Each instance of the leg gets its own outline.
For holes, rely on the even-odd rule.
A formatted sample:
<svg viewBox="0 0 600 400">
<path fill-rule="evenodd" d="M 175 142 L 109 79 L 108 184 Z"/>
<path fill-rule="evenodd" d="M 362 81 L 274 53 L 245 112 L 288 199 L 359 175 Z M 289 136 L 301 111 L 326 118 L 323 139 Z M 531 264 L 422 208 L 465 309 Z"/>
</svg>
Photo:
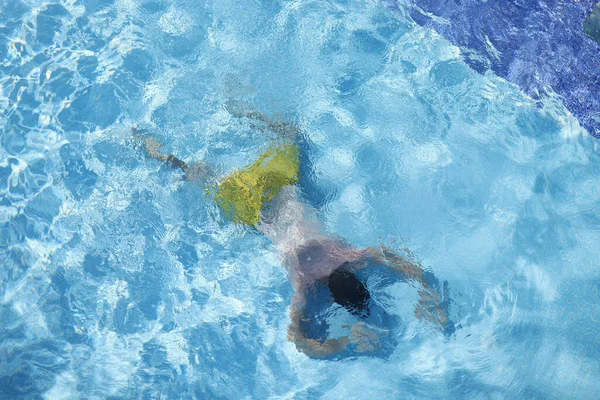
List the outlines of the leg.
<svg viewBox="0 0 600 400">
<path fill-rule="evenodd" d="M 161 151 L 163 144 L 153 137 L 145 135 L 146 130 L 140 130 L 133 126 L 132 131 L 133 136 L 137 142 L 143 145 L 149 157 L 163 162 L 168 166 L 175 169 L 180 169 L 186 174 L 185 177 L 187 181 L 196 182 L 206 178 L 208 174 L 208 170 L 204 164 L 188 164 L 174 155 L 162 153 Z"/>
<path fill-rule="evenodd" d="M 157 160 L 165 162 L 169 159 L 169 155 L 160 152 L 160 150 L 163 146 L 163 144 L 153 137 L 146 135 L 147 130 L 140 130 L 135 127 L 132 127 L 132 133 L 134 138 L 138 144 L 143 144 L 148 156 Z"/>
</svg>

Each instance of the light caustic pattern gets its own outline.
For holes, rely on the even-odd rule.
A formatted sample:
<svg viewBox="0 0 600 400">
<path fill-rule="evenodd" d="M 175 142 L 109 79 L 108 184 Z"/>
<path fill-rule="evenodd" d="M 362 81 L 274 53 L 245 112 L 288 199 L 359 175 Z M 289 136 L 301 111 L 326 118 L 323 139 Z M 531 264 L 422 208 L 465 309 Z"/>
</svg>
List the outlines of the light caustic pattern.
<svg viewBox="0 0 600 400">
<path fill-rule="evenodd" d="M 600 335 L 599 168 L 598 145 L 555 98 L 536 103 L 499 77 L 477 74 L 462 61 L 460 51 L 430 29 L 417 26 L 400 11 L 393 14 L 377 1 L 283 1 L 1 0 L 0 5 L 0 129 L 0 393 L 2 398 L 347 398 L 357 394 L 369 398 L 598 398 Z M 306 199 L 317 207 L 327 229 L 359 247 L 383 242 L 409 247 L 420 261 L 451 286 L 451 316 L 461 327 L 449 338 L 413 316 L 414 289 L 403 283 L 388 284 L 375 274 L 366 278 L 375 299 L 400 320 L 391 355 L 324 361 L 307 358 L 287 341 L 288 307 L 293 294 L 277 255 L 263 236 L 225 221 L 205 190 L 146 157 L 130 138 L 132 123 L 148 128 L 172 152 L 189 162 L 204 160 L 222 174 L 246 165 L 269 146 L 264 136 L 245 120 L 232 117 L 222 105 L 230 101 L 249 104 L 275 118 L 294 121 L 303 129 L 303 174 L 300 185 Z"/>
</svg>

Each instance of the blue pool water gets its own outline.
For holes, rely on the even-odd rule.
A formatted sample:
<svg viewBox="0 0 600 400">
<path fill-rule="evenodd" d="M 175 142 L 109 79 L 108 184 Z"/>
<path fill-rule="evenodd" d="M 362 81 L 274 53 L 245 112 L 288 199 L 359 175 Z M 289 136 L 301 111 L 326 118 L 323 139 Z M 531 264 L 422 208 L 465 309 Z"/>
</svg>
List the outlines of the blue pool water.
<svg viewBox="0 0 600 400">
<path fill-rule="evenodd" d="M 418 23 L 424 26 L 431 26 L 454 43 L 460 46 L 464 53 L 465 61 L 473 68 L 481 72 L 489 70 L 517 85 L 534 98 L 558 94 L 565 105 L 594 136 L 600 137 L 600 18 L 600 1 L 594 8 L 595 0 L 564 1 L 560 0 L 522 1 L 518 0 L 509 2 L 497 1 L 414 0 L 408 1 L 401 0 L 402 6 L 392 0 L 385 0 L 390 9 L 407 10 Z"/>
<path fill-rule="evenodd" d="M 532 97 L 501 74 L 473 69 L 462 50 L 427 24 L 413 20 L 408 5 L 375 1 L 239 1 L 203 2 L 192 0 L 0 0 L 0 397 L 11 399 L 116 399 L 363 398 L 592 399 L 600 397 L 600 215 L 600 143 L 579 122 L 580 115 L 559 95 Z M 407 248 L 450 289 L 450 315 L 458 328 L 449 336 L 413 316 L 416 289 L 401 281 L 382 282 L 377 273 L 364 276 L 391 326 L 385 354 L 325 360 L 308 358 L 286 339 L 292 288 L 270 241 L 254 231 L 225 221 L 203 187 L 184 181 L 181 174 L 147 158 L 131 139 L 131 125 L 147 127 L 169 150 L 189 162 L 206 161 L 221 175 L 248 164 L 268 143 L 246 120 L 231 117 L 223 105 L 231 101 L 249 104 L 275 118 L 294 121 L 303 129 L 301 190 L 328 231 L 361 248 L 381 243 Z"/>
</svg>

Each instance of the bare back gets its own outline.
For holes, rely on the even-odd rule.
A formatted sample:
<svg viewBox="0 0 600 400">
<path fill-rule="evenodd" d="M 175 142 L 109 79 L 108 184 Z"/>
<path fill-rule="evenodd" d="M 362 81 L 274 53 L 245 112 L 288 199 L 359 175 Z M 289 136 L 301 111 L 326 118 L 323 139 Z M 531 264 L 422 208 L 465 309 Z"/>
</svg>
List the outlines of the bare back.
<svg viewBox="0 0 600 400">
<path fill-rule="evenodd" d="M 336 240 L 327 236 L 318 220 L 315 210 L 300 200 L 295 187 L 289 187 L 285 188 L 276 199 L 264 213 L 263 220 L 258 228 L 262 233 L 269 237 L 282 256 L 284 265 L 290 276 L 292 283 L 297 291 L 311 285 L 316 281 L 327 277 L 344 262 L 353 260 L 358 257 L 359 252 L 340 240 Z"/>
</svg>

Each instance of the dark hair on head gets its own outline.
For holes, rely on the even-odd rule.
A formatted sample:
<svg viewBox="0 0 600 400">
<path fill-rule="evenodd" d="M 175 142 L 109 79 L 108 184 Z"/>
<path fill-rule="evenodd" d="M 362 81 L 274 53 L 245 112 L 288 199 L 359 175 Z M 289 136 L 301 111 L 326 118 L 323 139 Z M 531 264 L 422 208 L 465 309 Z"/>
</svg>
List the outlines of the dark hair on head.
<svg viewBox="0 0 600 400">
<path fill-rule="evenodd" d="M 362 317 L 368 316 L 370 312 L 369 307 L 370 294 L 364 284 L 357 278 L 355 274 L 347 270 L 349 263 L 345 262 L 332 273 L 328 278 L 328 286 L 333 298 L 335 302 L 348 310 L 352 314 Z"/>
</svg>

